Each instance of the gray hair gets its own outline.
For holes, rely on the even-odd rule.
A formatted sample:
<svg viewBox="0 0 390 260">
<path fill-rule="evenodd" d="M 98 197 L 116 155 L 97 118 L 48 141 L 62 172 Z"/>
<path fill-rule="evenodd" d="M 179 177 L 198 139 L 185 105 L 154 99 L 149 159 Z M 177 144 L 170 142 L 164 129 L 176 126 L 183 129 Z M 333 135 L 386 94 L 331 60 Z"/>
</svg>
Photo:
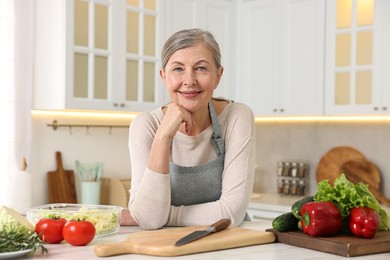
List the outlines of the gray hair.
<svg viewBox="0 0 390 260">
<path fill-rule="evenodd" d="M 215 63 L 217 69 L 221 68 L 221 55 L 219 46 L 213 35 L 209 31 L 205 31 L 196 27 L 195 29 L 188 29 L 179 31 L 173 34 L 166 42 L 163 47 L 161 54 L 162 67 L 164 71 L 165 70 L 167 63 L 170 58 L 176 51 L 196 45 L 201 43 L 211 50 Z"/>
</svg>

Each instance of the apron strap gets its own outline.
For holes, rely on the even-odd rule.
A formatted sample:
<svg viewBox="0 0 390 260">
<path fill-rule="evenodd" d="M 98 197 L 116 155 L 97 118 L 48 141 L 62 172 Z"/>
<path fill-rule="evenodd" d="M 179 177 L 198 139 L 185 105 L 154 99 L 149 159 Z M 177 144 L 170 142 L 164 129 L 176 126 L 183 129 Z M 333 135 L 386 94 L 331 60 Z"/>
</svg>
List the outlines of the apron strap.
<svg viewBox="0 0 390 260">
<path fill-rule="evenodd" d="M 213 132 L 212 139 L 214 142 L 214 146 L 218 155 L 221 155 L 225 153 L 225 146 L 224 141 L 221 136 L 221 131 L 218 119 L 218 115 L 217 114 L 214 106 L 210 100 L 208 107 L 209 105 L 210 114 L 213 127 Z"/>
</svg>

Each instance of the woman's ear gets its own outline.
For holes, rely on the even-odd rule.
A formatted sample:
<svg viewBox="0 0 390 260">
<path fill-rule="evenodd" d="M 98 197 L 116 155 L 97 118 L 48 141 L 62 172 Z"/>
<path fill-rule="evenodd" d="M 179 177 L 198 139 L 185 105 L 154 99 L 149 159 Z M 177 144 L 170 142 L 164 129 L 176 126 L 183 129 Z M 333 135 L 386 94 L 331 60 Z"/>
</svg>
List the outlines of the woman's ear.
<svg viewBox="0 0 390 260">
<path fill-rule="evenodd" d="M 215 86 L 214 89 L 216 89 L 219 84 L 224 70 L 223 66 L 222 66 L 218 69 L 217 76 L 217 81 Z"/>
<path fill-rule="evenodd" d="M 165 81 L 165 74 L 164 69 L 161 68 L 160 71 L 160 76 L 163 81 Z"/>
</svg>

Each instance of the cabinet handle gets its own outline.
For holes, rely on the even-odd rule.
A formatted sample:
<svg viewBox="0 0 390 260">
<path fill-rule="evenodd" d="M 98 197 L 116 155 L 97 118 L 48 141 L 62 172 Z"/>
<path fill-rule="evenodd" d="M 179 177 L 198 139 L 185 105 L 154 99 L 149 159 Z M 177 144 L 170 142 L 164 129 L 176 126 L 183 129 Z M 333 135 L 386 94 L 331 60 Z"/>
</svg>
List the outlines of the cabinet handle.
<svg viewBox="0 0 390 260">
<path fill-rule="evenodd" d="M 387 107 L 383 107 L 382 110 L 385 111 L 387 110 Z"/>
<path fill-rule="evenodd" d="M 374 111 L 378 111 L 378 107 L 374 107 Z"/>
<path fill-rule="evenodd" d="M 284 112 L 284 109 L 282 108 L 281 107 L 280 112 Z"/>
<path fill-rule="evenodd" d="M 275 108 L 274 107 L 273 112 L 277 112 L 278 110 L 279 109 Z"/>
<path fill-rule="evenodd" d="M 120 107 L 125 107 L 125 105 L 126 104 L 122 103 L 121 102 Z"/>
<path fill-rule="evenodd" d="M 114 107 L 118 107 L 118 103 L 114 103 L 113 105 Z"/>
</svg>

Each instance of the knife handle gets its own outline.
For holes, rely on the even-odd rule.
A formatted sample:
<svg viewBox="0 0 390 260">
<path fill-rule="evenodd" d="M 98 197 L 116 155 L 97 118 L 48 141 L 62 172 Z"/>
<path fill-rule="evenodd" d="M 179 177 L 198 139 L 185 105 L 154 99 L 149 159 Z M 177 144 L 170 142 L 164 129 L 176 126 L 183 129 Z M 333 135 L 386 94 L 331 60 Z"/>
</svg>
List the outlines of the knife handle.
<svg viewBox="0 0 390 260">
<path fill-rule="evenodd" d="M 218 221 L 210 226 L 210 228 L 213 228 L 213 231 L 211 232 L 218 232 L 223 230 L 230 226 L 231 222 L 231 220 L 229 219 L 222 219 Z"/>
</svg>

